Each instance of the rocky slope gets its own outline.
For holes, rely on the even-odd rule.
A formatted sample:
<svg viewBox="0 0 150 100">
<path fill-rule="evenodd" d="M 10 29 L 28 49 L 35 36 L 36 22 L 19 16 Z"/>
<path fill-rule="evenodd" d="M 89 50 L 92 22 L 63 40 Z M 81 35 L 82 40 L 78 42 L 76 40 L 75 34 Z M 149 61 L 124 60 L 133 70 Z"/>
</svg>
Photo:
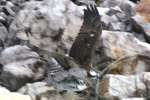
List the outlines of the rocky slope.
<svg viewBox="0 0 150 100">
<path fill-rule="evenodd" d="M 86 9 L 86 5 L 95 4 L 94 0 L 0 0 L 0 100 L 73 100 L 149 100 L 150 96 L 150 66 L 149 68 L 150 60 L 150 34 L 149 36 L 150 24 L 148 18 L 148 8 L 142 6 L 144 5 L 148 5 L 147 0 L 143 0 L 140 4 L 134 3 L 139 0 L 96 0 L 97 8 L 101 17 L 101 22 L 103 29 L 101 36 L 93 57 L 92 62 L 93 67 L 89 73 L 84 69 L 82 69 L 78 63 L 72 58 L 68 56 L 71 47 L 83 23 L 84 9 Z"/>
</svg>

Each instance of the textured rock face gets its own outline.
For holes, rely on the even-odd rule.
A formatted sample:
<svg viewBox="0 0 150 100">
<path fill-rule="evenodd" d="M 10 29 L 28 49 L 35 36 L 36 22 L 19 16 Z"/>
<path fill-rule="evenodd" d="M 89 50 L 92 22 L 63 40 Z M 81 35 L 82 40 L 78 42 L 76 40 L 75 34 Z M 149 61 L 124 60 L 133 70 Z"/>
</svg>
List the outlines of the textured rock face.
<svg viewBox="0 0 150 100">
<path fill-rule="evenodd" d="M 16 100 L 31 100 L 30 96 L 29 95 L 25 95 L 18 93 L 14 92 L 10 92 L 10 91 L 3 87 L 0 87 L 0 100 L 13 100 L 11 99 Z"/>
<path fill-rule="evenodd" d="M 17 37 L 23 40 L 28 40 L 31 44 L 41 48 L 43 48 L 50 51 L 57 51 L 58 48 L 62 46 L 63 48 L 63 45 L 61 41 L 60 40 L 63 33 L 64 27 L 66 23 L 66 21 L 64 13 L 66 9 L 63 1 L 55 1 L 57 2 L 49 1 L 48 0 L 44 2 L 36 1 L 27 2 L 25 5 L 23 10 L 21 10 L 16 18 L 12 23 L 10 27 L 11 34 L 17 35 Z M 59 10 L 59 5 L 62 8 L 60 9 Z M 55 5 L 57 6 L 54 6 Z"/>
<path fill-rule="evenodd" d="M 150 45 L 147 43 L 143 42 L 139 40 L 131 34 L 127 32 L 111 31 L 103 31 L 102 34 L 101 39 L 101 43 L 99 47 L 96 51 L 95 62 L 101 66 L 102 67 L 106 66 L 107 64 L 114 60 L 119 60 L 117 59 L 128 57 L 128 56 L 132 58 L 132 56 L 136 55 L 140 54 L 138 55 L 143 55 L 148 53 L 150 49 Z M 139 57 L 134 57 L 137 59 L 139 59 Z M 136 60 L 131 60 L 134 61 Z M 147 56 L 149 56 L 148 54 Z"/>
<path fill-rule="evenodd" d="M 103 0 L 103 2 L 101 4 L 102 7 L 113 7 L 117 6 L 124 12 L 125 12 L 127 17 L 129 17 L 135 14 L 135 12 L 133 8 L 136 7 L 134 6 L 136 5 L 128 0 L 123 0 L 125 1 L 119 0 L 113 0 L 115 1 L 109 0 Z"/>
<path fill-rule="evenodd" d="M 72 93 L 64 93 L 63 95 L 58 92 L 57 91 L 54 87 L 46 85 L 48 84 L 44 82 L 35 82 L 37 83 L 29 84 L 28 84 L 20 89 L 18 92 L 24 94 L 26 94 L 31 96 L 32 100 L 38 100 L 36 99 L 41 100 L 85 100 L 83 99 L 79 99 L 78 96 Z"/>
<path fill-rule="evenodd" d="M 123 7 L 122 5 L 121 7 L 118 5 L 114 5 L 116 6 L 109 7 L 105 6 L 107 7 L 103 6 L 99 7 L 99 14 L 100 12 L 103 28 L 103 29 L 113 31 L 122 31 L 135 33 L 132 25 L 134 24 L 131 21 L 131 17 L 135 15 L 135 11 L 133 7 L 128 7 L 130 5 L 124 5 L 124 7 L 126 7 L 127 8 L 120 8 Z M 124 9 L 128 8 L 129 10 L 129 12 L 127 9 L 127 11 Z M 128 12 L 128 15 L 127 13 Z"/>
<path fill-rule="evenodd" d="M 121 5 L 126 5 L 127 4 L 131 6 L 131 7 L 135 7 L 135 4 L 128 0 L 124 0 L 122 3 L 122 0 L 113 0 L 115 1 L 107 0 L 102 0 L 102 5 L 101 6 L 109 7 L 113 7 L 117 5 L 124 7 L 128 9 L 130 9 L 124 6 Z"/>
<path fill-rule="evenodd" d="M 144 42 L 142 42 L 136 38 L 131 34 L 126 32 L 121 32 L 117 31 L 119 32 L 113 31 L 103 31 L 102 35 L 101 39 L 102 37 L 102 44 L 104 48 L 104 50 L 107 56 L 111 57 L 112 59 L 116 59 L 126 56 L 131 56 L 137 54 L 143 54 L 141 53 L 146 52 L 150 50 L 150 45 Z"/>
<path fill-rule="evenodd" d="M 63 0 L 59 1 L 59 0 L 54 1 L 48 0 L 44 0 L 46 1 L 31 1 L 24 4 L 24 6 L 23 10 L 21 10 L 15 19 L 10 26 L 11 37 L 10 35 L 9 37 L 9 41 L 11 42 L 7 43 L 11 45 L 12 37 L 14 37 L 27 41 L 31 44 L 35 46 L 43 49 L 52 52 L 66 53 L 69 48 L 70 48 L 71 44 L 73 41 L 71 37 L 69 35 L 77 34 L 81 24 L 82 22 L 81 18 L 83 15 L 83 7 L 78 7 L 70 1 L 68 0 Z M 79 27 L 75 27 L 78 26 L 80 26 Z"/>
<path fill-rule="evenodd" d="M 144 36 L 147 42 L 150 43 L 150 30 L 149 26 L 150 28 L 150 23 L 144 18 L 145 17 L 138 14 L 136 14 L 136 15 L 132 17 L 133 23 L 136 23 L 134 25 L 137 30 L 138 31 L 145 34 L 144 35 Z"/>
<path fill-rule="evenodd" d="M 4 48 L 5 43 L 8 33 L 8 32 L 4 25 L 3 26 L 1 22 L 0 25 L 0 53 Z"/>
<path fill-rule="evenodd" d="M 1 55 L 1 65 L 2 65 L 1 69 L 0 80 L 0 84 L 5 86 L 11 90 L 15 90 L 19 88 L 27 82 L 30 82 L 43 78 L 45 70 L 43 63 L 39 58 L 39 55 L 36 53 L 32 51 L 27 46 L 23 46 L 18 45 L 11 47 L 10 47 L 4 50 Z"/>
<path fill-rule="evenodd" d="M 149 22 L 141 15 L 135 14 L 135 6 L 137 5 L 129 1 L 139 1 L 137 0 L 67 0 L 0 0 L 0 86 L 0 100 L 24 100 L 89 100 L 94 100 L 99 96 L 100 100 L 120 100 L 139 100 L 136 98 L 131 97 L 139 97 L 140 100 L 145 100 L 141 97 L 148 97 L 150 89 L 149 83 L 150 76 L 149 72 L 150 58 L 149 51 L 150 53 L 150 45 L 144 41 L 150 42 L 149 35 Z M 100 90 L 98 87 L 98 78 L 100 74 L 90 71 L 93 74 L 89 76 L 86 70 L 80 68 L 80 65 L 75 62 L 72 58 L 63 54 L 67 54 L 77 35 L 81 27 L 83 20 L 83 12 L 85 8 L 85 5 L 93 4 L 95 1 L 100 2 L 100 7 L 97 7 L 101 16 L 103 26 L 103 30 L 108 30 L 103 32 L 99 44 L 99 46 L 95 52 L 93 68 L 96 72 L 105 68 L 110 67 L 109 73 L 100 82 Z M 98 88 L 101 95 L 95 95 L 100 93 L 98 93 Z M 95 64 L 98 69 L 95 68 Z M 11 91 L 17 91 L 15 92 L 9 92 Z"/>
<path fill-rule="evenodd" d="M 138 74 L 142 72 L 148 72 L 150 71 L 149 64 L 149 58 L 150 60 L 149 56 L 145 55 L 136 55 L 132 56 L 127 56 L 122 58 L 118 60 L 114 63 L 111 65 L 110 65 L 112 68 L 110 72 L 108 73 L 117 74 L 126 75 L 130 74 L 134 75 L 132 74 Z"/>
<path fill-rule="evenodd" d="M 100 82 L 100 86 L 102 90 L 101 91 L 101 95 L 110 96 L 116 96 L 121 98 L 132 97 L 140 97 L 144 96 L 147 91 L 146 88 L 147 87 L 145 83 L 150 83 L 148 82 L 149 78 L 149 73 L 150 75 L 149 71 L 148 73 L 142 73 L 138 75 L 131 75 L 127 76 L 117 75 L 106 75 L 106 77 Z M 149 88 L 149 85 L 148 86 Z"/>
<path fill-rule="evenodd" d="M 43 95 L 41 94 L 48 93 L 52 92 L 50 93 L 55 92 L 57 91 L 52 87 L 47 85 L 47 83 L 43 82 L 37 82 L 32 84 L 28 84 L 17 91 L 20 93 L 25 94 L 26 94 L 30 95 L 33 100 L 36 100 L 36 98 L 45 98 L 41 96 Z M 43 99 L 38 99 L 41 100 Z"/>
<path fill-rule="evenodd" d="M 29 97 L 31 96 L 25 95 L 24 95 L 17 93 L 7 93 L 5 94 L 0 94 L 0 99 L 3 100 L 12 100 L 10 99 L 17 100 L 33 100 Z"/>
<path fill-rule="evenodd" d="M 143 98 L 122 98 L 124 99 L 120 99 L 123 100 L 146 100 Z"/>
</svg>

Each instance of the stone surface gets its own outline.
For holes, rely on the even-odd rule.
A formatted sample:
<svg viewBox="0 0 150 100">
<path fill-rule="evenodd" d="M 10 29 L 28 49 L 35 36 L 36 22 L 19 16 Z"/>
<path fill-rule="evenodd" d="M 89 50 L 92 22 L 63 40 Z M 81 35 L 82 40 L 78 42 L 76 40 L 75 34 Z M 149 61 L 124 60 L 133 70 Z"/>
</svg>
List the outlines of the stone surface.
<svg viewBox="0 0 150 100">
<path fill-rule="evenodd" d="M 120 99 L 123 100 L 147 100 L 143 98 L 122 98 L 124 99 Z"/>
<path fill-rule="evenodd" d="M 13 91 L 19 88 L 23 85 L 28 82 L 30 82 L 41 79 L 43 78 L 45 71 L 45 67 L 43 61 L 42 62 L 39 58 L 39 55 L 31 50 L 31 49 L 26 46 L 23 46 L 17 45 L 8 48 L 3 51 L 2 51 L 0 59 L 1 59 L 1 65 L 2 65 L 0 77 L 0 84 L 4 86 Z"/>
<path fill-rule="evenodd" d="M 71 92 L 63 93 L 61 94 L 58 92 L 57 91 L 53 86 L 46 85 L 48 84 L 44 82 L 35 82 L 37 83 L 28 84 L 20 89 L 18 92 L 24 94 L 30 95 L 32 99 L 33 100 L 38 100 L 36 99 L 41 100 L 80 100 L 79 98 L 75 93 Z M 80 99 L 83 100 L 85 99 Z"/>
<path fill-rule="evenodd" d="M 31 96 L 25 95 L 24 95 L 16 93 L 8 93 L 4 94 L 0 94 L 0 99 L 3 100 L 33 100 L 29 97 Z"/>
<path fill-rule="evenodd" d="M 98 87 L 97 86 L 97 77 L 95 73 L 89 78 L 87 78 L 88 74 L 84 69 L 79 68 L 80 66 L 71 58 L 65 55 L 69 52 L 70 48 L 74 41 L 81 27 L 83 20 L 83 12 L 86 7 L 84 5 L 93 4 L 93 0 L 0 0 L 0 100 L 47 100 L 95 100 Z M 148 97 L 150 89 L 150 76 L 149 72 L 150 58 L 150 45 L 145 42 L 150 42 L 149 13 L 148 8 L 150 4 L 146 3 L 146 7 L 140 4 L 141 12 L 138 9 L 135 16 L 135 6 L 139 5 L 129 1 L 135 2 L 139 0 L 95 0 L 99 6 L 98 8 L 102 21 L 103 27 L 103 31 L 99 46 L 95 52 L 95 59 L 93 59 L 93 68 L 97 73 L 96 66 L 100 71 L 108 66 L 112 69 L 108 73 L 112 75 L 105 74 L 107 75 L 100 83 L 100 94 L 103 96 L 99 99 L 106 100 L 128 100 L 144 100 L 144 97 Z M 149 15 L 144 15 L 143 11 L 144 11 Z M 16 92 L 9 92 L 11 91 L 18 91 Z"/>
<path fill-rule="evenodd" d="M 4 87 L 1 87 L 0 85 L 0 94 L 5 93 L 9 93 L 10 91 Z"/>
<path fill-rule="evenodd" d="M 121 75 L 116 75 L 110 74 L 112 75 L 106 75 L 106 77 L 100 82 L 100 86 L 101 92 L 100 90 L 100 95 L 105 96 L 113 96 L 121 98 L 134 97 L 141 97 L 145 96 L 147 91 L 146 88 L 147 87 L 145 83 L 147 81 L 142 81 L 145 80 L 149 80 L 149 73 L 150 75 L 149 71 L 148 73 L 142 73 L 138 75 L 129 75 L 125 76 Z M 148 77 L 145 77 L 146 76 Z M 149 85 L 148 86 L 149 88 Z"/>
<path fill-rule="evenodd" d="M 97 67 L 98 65 L 101 70 L 101 67 L 104 68 L 111 62 L 115 60 L 117 60 L 121 58 L 123 58 L 127 56 L 133 56 L 139 54 L 146 54 L 148 53 L 150 49 L 150 45 L 147 43 L 143 42 L 138 39 L 133 35 L 127 32 L 111 31 L 105 31 L 105 29 L 102 33 L 101 40 L 99 46 L 96 51 L 95 60 L 93 60 Z"/>
<path fill-rule="evenodd" d="M 3 87 L 0 87 L 0 100 L 31 100 L 31 99 L 29 95 L 25 95 L 18 93 L 14 92 L 10 92 L 10 91 Z"/>
<path fill-rule="evenodd" d="M 132 74 L 138 74 L 142 72 L 148 72 L 150 71 L 149 64 L 150 62 L 149 61 L 150 57 L 146 55 L 136 55 L 132 56 L 127 56 L 120 59 L 116 61 L 109 65 L 110 67 L 111 65 L 111 69 L 109 73 L 116 74 L 121 74 L 123 75 L 130 74 L 134 75 Z"/>
<path fill-rule="evenodd" d="M 139 15 L 141 14 L 136 14 L 136 15 L 132 17 L 132 20 L 134 24 L 134 26 L 138 32 L 139 32 L 143 33 L 145 38 L 148 43 L 150 43 L 150 33 L 149 35 L 150 31 L 150 27 L 149 29 L 150 25 L 150 24 L 144 17 L 144 16 Z"/>
<path fill-rule="evenodd" d="M 5 43 L 8 33 L 8 32 L 5 26 L 1 23 L 0 24 L 0 52 L 4 49 Z"/>
<path fill-rule="evenodd" d="M 20 89 L 18 91 L 19 93 L 26 94 L 30 95 L 33 100 L 37 100 L 35 99 L 45 93 L 49 93 L 55 91 L 56 93 L 56 91 L 52 86 L 48 86 L 47 83 L 43 82 L 35 82 L 37 83 L 33 83 L 31 84 L 29 83 L 24 86 Z M 41 98 L 40 100 L 42 100 Z"/>
<path fill-rule="evenodd" d="M 1 94 L 0 95 L 0 100 L 33 100 L 29 97 L 31 96 L 25 95 L 24 95 L 17 93 L 3 93 Z"/>
<path fill-rule="evenodd" d="M 106 7 L 113 7 L 117 5 L 119 5 L 122 9 L 123 7 L 125 11 L 125 9 L 131 9 L 127 7 L 131 6 L 129 7 L 135 7 L 135 4 L 132 2 L 128 0 L 124 0 L 122 3 L 122 0 L 113 0 L 115 1 L 107 0 L 102 0 L 101 6 Z"/>
<path fill-rule="evenodd" d="M 133 13 L 131 14 L 127 14 L 127 12 L 123 10 L 120 6 L 117 5 L 109 8 L 105 7 L 97 7 L 99 8 L 99 12 L 101 16 L 103 27 L 103 29 L 113 31 L 113 30 L 115 31 L 119 31 L 132 32 L 132 34 L 135 30 L 134 31 L 132 24 L 133 26 L 132 20 L 131 22 L 131 17 L 135 15 L 135 10 L 134 8 L 130 8 L 134 11 L 130 11 Z"/>
<path fill-rule="evenodd" d="M 102 44 L 104 48 L 104 50 L 107 56 L 111 57 L 112 59 L 116 59 L 126 56 L 131 56 L 137 54 L 143 54 L 141 53 L 146 52 L 150 50 L 150 45 L 144 42 L 142 42 L 135 37 L 131 34 L 127 32 L 111 31 L 103 31 L 101 39 L 102 39 Z"/>
<path fill-rule="evenodd" d="M 51 52 L 67 53 L 68 50 L 71 46 L 71 44 L 73 41 L 68 34 L 73 35 L 72 33 L 77 33 L 78 29 L 79 28 L 75 26 L 80 26 L 82 22 L 81 18 L 83 15 L 83 8 L 85 7 L 79 7 L 72 2 L 68 0 L 60 0 L 62 1 L 56 0 L 54 1 L 50 0 L 46 0 L 44 1 L 31 1 L 24 4 L 24 9 L 20 11 L 16 18 L 15 19 L 10 26 L 11 37 L 10 35 L 9 37 L 10 41 L 11 42 L 7 43 L 11 45 L 12 37 L 15 42 L 14 38 L 15 39 L 20 39 L 26 41 L 35 46 Z"/>
<path fill-rule="evenodd" d="M 66 19 L 64 13 L 66 9 L 65 6 L 65 1 L 57 1 L 59 0 L 54 1 L 48 0 L 44 0 L 46 1 L 32 1 L 25 3 L 24 8 L 25 9 L 21 10 L 15 19 L 10 26 L 10 30 L 12 35 L 10 38 L 10 42 L 12 41 L 11 38 L 14 37 L 16 37 L 22 40 L 26 40 L 30 42 L 29 43 L 33 45 L 50 51 L 58 51 L 56 50 L 60 47 L 61 49 L 57 50 L 62 50 L 63 46 L 63 44 L 60 40 L 63 33 L 64 27 L 66 23 Z M 54 5 L 56 6 L 53 6 Z"/>
</svg>

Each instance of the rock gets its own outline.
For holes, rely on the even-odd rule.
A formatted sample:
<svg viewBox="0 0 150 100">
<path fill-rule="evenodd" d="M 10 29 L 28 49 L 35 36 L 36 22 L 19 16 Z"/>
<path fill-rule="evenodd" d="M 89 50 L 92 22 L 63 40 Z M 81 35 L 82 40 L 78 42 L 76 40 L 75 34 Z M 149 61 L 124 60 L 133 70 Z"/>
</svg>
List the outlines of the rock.
<svg viewBox="0 0 150 100">
<path fill-rule="evenodd" d="M 51 52 L 58 52 L 62 53 L 66 52 L 65 44 L 63 43 L 61 39 L 65 28 L 66 22 L 65 11 L 66 13 L 66 7 L 67 1 L 63 0 L 59 1 L 59 0 L 54 1 L 48 0 L 44 0 L 46 1 L 34 1 L 26 2 L 23 10 L 21 10 L 15 19 L 10 26 L 10 30 L 12 35 L 13 36 L 9 38 L 11 39 L 12 37 L 20 38 L 18 39 L 29 41 L 29 43 L 35 46 Z M 13 40 L 10 40 L 10 41 L 11 42 Z"/>
<path fill-rule="evenodd" d="M 32 100 L 38 100 L 36 99 L 41 100 L 80 100 L 78 96 L 74 93 L 70 92 L 71 93 L 67 93 L 69 92 L 61 94 L 58 92 L 57 91 L 54 87 L 47 85 L 47 83 L 43 82 L 35 82 L 37 83 L 28 84 L 20 89 L 18 92 L 21 93 L 26 94 L 31 96 Z"/>
<path fill-rule="evenodd" d="M 123 0 L 125 1 L 119 0 L 112 0 L 114 1 L 108 0 L 102 0 L 101 4 L 100 2 L 99 12 L 102 18 L 103 28 L 103 29 L 113 31 L 122 31 L 129 32 L 136 33 L 133 28 L 132 25 L 133 24 L 131 20 L 131 17 L 135 15 L 136 14 L 135 7 L 136 5 L 130 1 L 128 0 Z M 106 13 L 101 13 L 101 12 L 105 12 Z M 106 9 L 105 10 L 105 11 L 102 10 Z"/>
<path fill-rule="evenodd" d="M 139 0 L 141 1 L 137 4 L 136 9 L 137 14 L 139 14 L 143 16 L 148 22 L 150 22 L 149 15 L 149 7 L 150 1 L 148 0 Z"/>
<path fill-rule="evenodd" d="M 14 91 L 21 87 L 23 85 L 28 82 L 36 81 L 37 80 L 42 79 L 45 73 L 45 69 L 44 62 L 40 60 L 39 55 L 31 50 L 31 49 L 26 46 L 15 45 L 17 46 L 13 46 L 6 49 L 1 53 L 1 58 L 0 56 L 2 66 L 1 70 L 0 79 L 0 83 L 1 85 L 6 87 L 11 90 Z"/>
<path fill-rule="evenodd" d="M 150 34 L 149 33 L 150 31 L 149 26 L 150 28 L 150 23 L 142 16 L 138 14 L 132 17 L 132 21 L 134 24 L 135 29 L 139 32 L 143 33 L 146 41 L 149 43 L 150 43 Z"/>
<path fill-rule="evenodd" d="M 31 96 L 25 95 L 24 95 L 17 93 L 13 93 L 9 92 L 11 93 L 3 93 L 1 94 L 0 92 L 0 100 L 33 100 L 29 97 Z"/>
<path fill-rule="evenodd" d="M 21 8 L 21 4 L 17 4 L 20 3 L 14 0 L 13 1 L 11 0 L 12 1 L 8 0 L 10 1 L 5 0 L 1 0 L 0 3 L 0 23 L 2 23 L 6 29 L 8 31 L 6 32 L 10 34 L 8 35 L 9 34 L 5 34 L 6 36 L 6 40 L 4 42 L 5 46 L 9 46 L 15 42 L 15 43 L 19 41 L 17 40 L 18 41 L 10 41 L 13 40 L 12 38 L 14 38 L 14 40 L 16 39 L 13 37 L 11 37 L 12 35 L 10 30 L 9 30 L 11 22 L 13 21 L 16 15 Z"/>
<path fill-rule="evenodd" d="M 102 44 L 104 48 L 104 50 L 107 56 L 111 57 L 112 59 L 116 59 L 126 56 L 131 56 L 137 54 L 143 54 L 141 53 L 146 52 L 150 50 L 150 45 L 144 42 L 142 42 L 135 37 L 131 34 L 127 32 L 107 31 L 103 31 L 101 39 L 102 39 Z"/>
<path fill-rule="evenodd" d="M 20 10 L 16 17 L 10 25 L 8 38 L 7 42 L 8 46 L 16 44 L 26 44 L 26 45 L 30 44 L 37 47 L 51 52 L 68 53 L 69 50 L 73 42 L 74 38 L 78 32 L 82 23 L 83 12 L 84 6 L 79 7 L 69 0 L 60 0 L 62 1 L 56 0 L 49 0 L 39 1 L 41 0 L 36 1 L 32 0 L 34 1 L 29 1 L 23 4 L 23 9 Z M 58 6 L 53 6 L 53 5 L 57 5 Z"/>
<path fill-rule="evenodd" d="M 9 93 L 10 91 L 4 87 L 0 86 L 0 94 L 5 93 Z"/>
<path fill-rule="evenodd" d="M 132 32 L 133 30 L 131 25 L 133 24 L 130 22 L 131 17 L 135 14 L 131 14 L 127 15 L 127 14 L 123 9 L 122 10 L 120 6 L 115 6 L 113 7 L 108 7 L 110 8 L 102 7 L 98 7 L 100 15 L 101 15 L 102 25 L 103 23 L 103 29 L 107 30 L 124 31 L 128 32 L 130 31 Z"/>
<path fill-rule="evenodd" d="M 43 94 L 37 98 L 40 100 L 66 100 L 68 99 L 64 99 L 61 95 L 56 92 L 51 92 Z"/>
<path fill-rule="evenodd" d="M 0 39 L 3 41 L 5 41 L 8 34 L 8 32 L 6 28 L 4 28 L 6 27 L 1 24 L 3 23 L 0 23 L 0 36 L 1 38 Z"/>
<path fill-rule="evenodd" d="M 139 54 L 132 56 L 127 56 L 120 59 L 110 65 L 111 67 L 111 69 L 109 73 L 116 74 L 120 74 L 124 75 L 129 74 L 138 74 L 142 72 L 149 72 L 150 70 L 149 65 L 149 61 L 150 57 L 146 55 L 137 55 Z"/>
<path fill-rule="evenodd" d="M 100 82 L 100 86 L 101 92 L 100 90 L 100 95 L 105 96 L 113 96 L 121 98 L 136 97 L 143 97 L 146 93 L 147 92 L 145 82 L 142 80 L 146 80 L 149 79 L 143 76 L 146 76 L 144 75 L 149 76 L 150 73 L 148 72 L 146 73 L 142 73 L 138 75 L 129 75 L 125 76 L 121 75 L 116 75 L 110 74 L 112 75 L 106 75 L 106 77 Z M 149 85 L 148 86 L 149 88 Z"/>
<path fill-rule="evenodd" d="M 104 0 L 101 2 L 101 6 L 104 7 L 113 7 L 119 5 L 119 7 L 120 7 L 125 10 L 126 9 L 127 10 L 128 9 L 133 10 L 129 8 L 131 8 L 131 7 L 135 7 L 135 4 L 132 2 L 128 0 L 124 0 L 122 3 L 122 0 L 113 0 L 115 1 L 108 0 Z M 129 12 L 128 11 L 128 13 L 129 13 Z M 129 7 L 129 6 L 130 6 L 130 7 Z"/>
<path fill-rule="evenodd" d="M 96 64 L 96 66 L 99 66 L 99 68 L 103 67 L 103 69 L 105 65 L 105 68 L 108 64 L 114 60 L 115 60 L 126 57 L 127 56 L 133 56 L 137 54 L 141 54 L 142 56 L 142 54 L 146 55 L 147 53 L 145 52 L 149 52 L 150 48 L 150 45 L 146 43 L 139 40 L 130 33 L 126 32 L 112 31 L 103 31 L 102 33 L 101 40 L 99 46 L 96 51 L 95 54 L 96 52 L 95 60 L 94 60 Z"/>
<path fill-rule="evenodd" d="M 3 8 L 3 12 L 4 11 L 6 15 L 15 16 L 15 12 L 8 6 L 4 6 Z"/>
<path fill-rule="evenodd" d="M 150 43 L 150 38 L 149 40 L 150 33 L 149 35 L 150 29 L 149 31 L 150 23 L 149 25 L 150 22 L 149 15 L 150 17 L 149 12 L 149 7 L 150 1 L 148 0 L 142 0 L 137 4 L 136 9 L 136 15 L 132 17 L 132 23 L 134 23 L 135 28 L 136 26 L 137 31 L 138 31 L 144 34 L 144 36 L 146 40 L 146 42 Z"/>
<path fill-rule="evenodd" d="M 14 92 L 10 92 L 10 91 L 3 87 L 0 87 L 0 100 L 31 100 L 31 99 L 29 95 L 25 95 L 18 93 Z"/>
<path fill-rule="evenodd" d="M 55 88 L 51 87 L 53 86 L 48 86 L 47 83 L 43 82 L 35 82 L 37 83 L 33 83 L 29 84 L 31 83 L 26 84 L 26 86 L 24 86 L 20 89 L 17 91 L 20 93 L 30 95 L 33 100 L 36 100 L 36 98 L 41 96 L 42 94 L 47 93 L 54 92 L 55 91 L 56 92 Z"/>
<path fill-rule="evenodd" d="M 5 43 L 8 33 L 8 32 L 4 25 L 3 26 L 1 22 L 0 25 L 0 52 L 4 49 Z"/>
<path fill-rule="evenodd" d="M 122 98 L 124 99 L 120 99 L 123 100 L 147 100 L 143 98 Z"/>
</svg>

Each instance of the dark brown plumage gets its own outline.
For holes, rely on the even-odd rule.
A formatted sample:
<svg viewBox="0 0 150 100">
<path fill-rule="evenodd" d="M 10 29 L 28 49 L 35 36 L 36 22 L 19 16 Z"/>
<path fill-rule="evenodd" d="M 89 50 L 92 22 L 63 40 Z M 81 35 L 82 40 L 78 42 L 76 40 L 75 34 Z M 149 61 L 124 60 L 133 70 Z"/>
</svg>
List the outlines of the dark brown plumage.
<svg viewBox="0 0 150 100">
<path fill-rule="evenodd" d="M 76 39 L 71 48 L 69 55 L 74 58 L 74 60 L 78 62 L 78 63 L 83 66 L 82 67 L 88 70 L 90 70 L 90 68 L 92 57 L 94 53 L 96 46 L 97 43 L 100 37 L 102 30 L 101 22 L 100 20 L 100 16 L 98 11 L 96 7 L 96 6 L 91 5 L 86 7 L 88 8 L 84 10 L 84 18 L 83 25 L 81 27 L 80 32 L 79 32 L 77 37 L 76 38 Z"/>
</svg>

